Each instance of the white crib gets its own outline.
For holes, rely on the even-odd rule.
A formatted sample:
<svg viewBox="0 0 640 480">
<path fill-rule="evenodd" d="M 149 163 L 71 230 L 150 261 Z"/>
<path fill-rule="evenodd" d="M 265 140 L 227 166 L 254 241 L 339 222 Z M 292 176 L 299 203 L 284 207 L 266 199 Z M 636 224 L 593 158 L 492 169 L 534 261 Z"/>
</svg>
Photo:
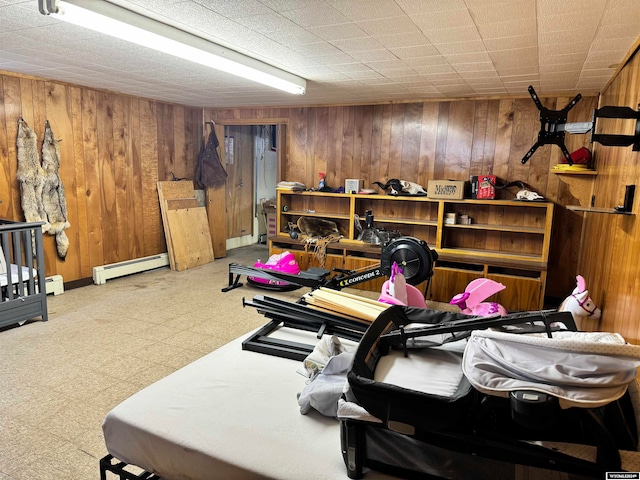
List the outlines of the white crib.
<svg viewBox="0 0 640 480">
<path fill-rule="evenodd" d="M 43 321 L 48 321 L 45 279 L 44 256 L 42 226 L 43 222 L 26 223 L 0 219 L 0 286 L 1 292 L 0 313 L 0 328 L 17 323 L 21 324 L 28 320 L 41 317 Z"/>
</svg>

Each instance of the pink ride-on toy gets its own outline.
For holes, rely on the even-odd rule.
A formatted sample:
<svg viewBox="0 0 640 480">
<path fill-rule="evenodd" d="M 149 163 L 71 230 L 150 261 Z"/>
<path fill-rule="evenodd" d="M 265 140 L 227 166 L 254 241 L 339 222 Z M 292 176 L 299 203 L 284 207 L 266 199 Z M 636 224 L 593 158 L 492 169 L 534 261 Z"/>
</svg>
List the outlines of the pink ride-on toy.
<svg viewBox="0 0 640 480">
<path fill-rule="evenodd" d="M 279 254 L 275 254 L 270 256 L 266 263 L 263 263 L 259 260 L 252 266 L 263 269 L 276 271 L 292 275 L 297 275 L 301 272 L 294 255 L 287 250 Z M 275 280 L 248 276 L 247 278 L 248 282 L 258 287 L 276 290 L 293 290 L 301 287 L 297 285 L 285 281 Z"/>
<path fill-rule="evenodd" d="M 488 316 L 498 315 L 503 316 L 509 313 L 503 306 L 496 302 L 484 302 L 487 298 L 505 288 L 503 284 L 484 278 L 479 278 L 470 282 L 465 289 L 465 292 L 456 295 L 451 299 L 450 304 L 457 305 L 462 313 L 471 315 Z"/>
<path fill-rule="evenodd" d="M 390 279 L 384 282 L 378 301 L 392 305 L 410 306 L 420 308 L 427 308 L 422 292 L 414 286 L 407 284 L 401 268 L 400 268 L 396 262 L 392 263 Z"/>
</svg>

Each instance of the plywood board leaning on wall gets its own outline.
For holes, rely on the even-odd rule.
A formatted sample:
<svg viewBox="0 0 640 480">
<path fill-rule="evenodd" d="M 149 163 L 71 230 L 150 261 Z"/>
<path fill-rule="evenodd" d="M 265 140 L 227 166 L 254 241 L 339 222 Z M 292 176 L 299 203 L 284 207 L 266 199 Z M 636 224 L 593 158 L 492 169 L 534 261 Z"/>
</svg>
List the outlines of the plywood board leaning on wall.
<svg viewBox="0 0 640 480">
<path fill-rule="evenodd" d="M 158 192 L 171 270 L 180 271 L 214 261 L 214 253 L 211 240 L 206 210 L 203 206 L 198 208 L 192 181 L 177 181 L 173 182 L 158 182 Z"/>
</svg>

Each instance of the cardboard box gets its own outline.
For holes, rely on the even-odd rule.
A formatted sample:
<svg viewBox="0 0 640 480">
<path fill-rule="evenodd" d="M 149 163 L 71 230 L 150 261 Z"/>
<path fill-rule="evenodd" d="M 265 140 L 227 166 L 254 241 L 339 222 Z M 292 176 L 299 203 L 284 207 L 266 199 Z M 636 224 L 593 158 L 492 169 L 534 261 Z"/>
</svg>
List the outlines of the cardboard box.
<svg viewBox="0 0 640 480">
<path fill-rule="evenodd" d="M 276 206 L 275 202 L 271 201 L 266 201 L 262 203 L 262 208 L 265 222 L 264 229 L 260 228 L 266 235 L 270 237 L 277 235 L 276 224 Z"/>
<path fill-rule="evenodd" d="M 436 199 L 464 199 L 464 191 L 465 183 L 464 181 L 446 180 L 429 180 L 428 185 L 428 197 Z"/>
<path fill-rule="evenodd" d="M 345 182 L 345 193 L 357 193 L 361 191 L 364 187 L 364 180 L 360 179 L 346 179 Z"/>
<path fill-rule="evenodd" d="M 457 212 L 454 212 L 450 213 L 445 213 L 444 222 L 446 224 L 456 224 L 457 222 L 458 216 Z"/>
<path fill-rule="evenodd" d="M 471 199 L 495 199 L 495 195 L 496 175 L 482 175 L 480 176 L 471 176 Z"/>
</svg>

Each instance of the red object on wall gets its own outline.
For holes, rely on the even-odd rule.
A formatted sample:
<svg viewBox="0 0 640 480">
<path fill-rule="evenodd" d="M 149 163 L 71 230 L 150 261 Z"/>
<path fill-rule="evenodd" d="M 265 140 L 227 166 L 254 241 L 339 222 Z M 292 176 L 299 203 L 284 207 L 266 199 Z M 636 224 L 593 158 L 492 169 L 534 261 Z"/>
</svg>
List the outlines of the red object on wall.
<svg viewBox="0 0 640 480">
<path fill-rule="evenodd" d="M 471 198 L 476 199 L 495 199 L 495 195 L 496 175 L 482 175 L 480 176 L 471 176 Z"/>
</svg>

